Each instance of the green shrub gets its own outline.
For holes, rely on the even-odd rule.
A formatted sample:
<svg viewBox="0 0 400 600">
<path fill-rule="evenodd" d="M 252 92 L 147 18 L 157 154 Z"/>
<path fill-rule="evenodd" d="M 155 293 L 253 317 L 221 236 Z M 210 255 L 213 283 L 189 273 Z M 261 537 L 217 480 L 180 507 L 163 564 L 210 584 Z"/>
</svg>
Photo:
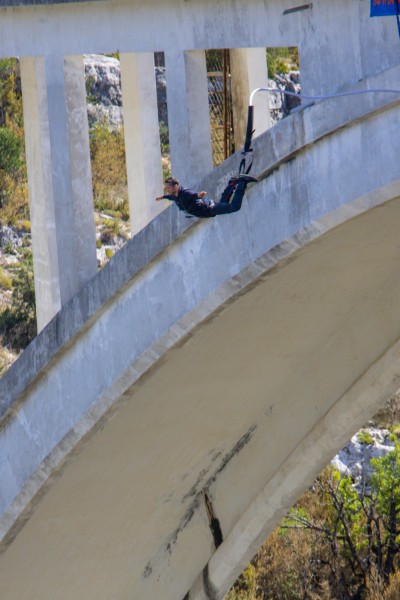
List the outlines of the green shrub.
<svg viewBox="0 0 400 600">
<path fill-rule="evenodd" d="M 16 223 L 16 227 L 21 231 L 25 233 L 30 233 L 31 231 L 31 224 L 30 220 L 26 219 L 26 220 L 17 221 Z"/>
<path fill-rule="evenodd" d="M 368 485 L 357 491 L 351 477 L 342 476 L 331 465 L 325 469 L 272 533 L 252 561 L 254 568 L 254 577 L 249 579 L 244 574 L 238 579 L 226 599 L 233 600 L 252 598 L 267 600 L 327 600 L 353 599 L 364 600 L 400 600 L 400 443 L 395 440 L 393 450 L 381 458 L 371 459 L 372 474 Z"/>
<path fill-rule="evenodd" d="M 94 205 L 97 210 L 102 211 L 110 210 L 120 212 L 122 217 L 126 219 L 129 212 L 128 205 L 127 180 L 126 171 L 124 131 L 122 127 L 115 131 L 111 131 L 105 122 L 99 124 L 90 131 L 90 145 L 93 189 Z"/>
<path fill-rule="evenodd" d="M 14 58 L 9 59 L 0 59 L 0 210 L 0 220 L 13 225 L 17 219 L 29 219 L 27 179 L 25 158 L 22 100 L 19 69 L 19 61 Z"/>
<path fill-rule="evenodd" d="M 0 265 L 0 288 L 4 290 L 10 290 L 12 287 L 12 281 L 11 279 Z"/>
<path fill-rule="evenodd" d="M 12 130 L 4 126 L 0 128 L 0 170 L 3 170 L 9 173 L 15 173 L 21 165 L 21 156 L 22 142 L 21 138 L 18 138 Z"/>
<path fill-rule="evenodd" d="M 0 378 L 1 378 L 15 359 L 17 357 L 12 353 L 11 353 L 6 349 L 0 347 Z"/>
<path fill-rule="evenodd" d="M 2 252 L 3 252 L 3 254 L 15 255 L 15 252 L 16 254 L 13 244 L 10 242 L 6 242 L 8 243 L 4 244 Z"/>
<path fill-rule="evenodd" d="M 374 441 L 372 437 L 369 433 L 365 431 L 358 432 L 357 439 L 360 444 L 363 444 L 368 445 L 373 444 Z"/>
<path fill-rule="evenodd" d="M 21 262 L 17 267 L 15 274 L 12 281 L 12 289 L 13 293 L 11 306 L 0 313 L 0 332 L 3 336 L 3 343 L 18 351 L 26 347 L 30 341 L 34 338 L 37 332 L 36 319 L 35 297 L 33 273 L 33 264 L 32 253 L 24 248 Z"/>
<path fill-rule="evenodd" d="M 256 573 L 254 566 L 250 563 L 243 572 L 238 579 L 235 585 L 228 593 L 225 597 L 225 600 L 256 600 L 257 596 L 256 594 L 257 590 Z"/>
<path fill-rule="evenodd" d="M 395 424 L 397 425 L 393 425 L 390 429 L 391 433 L 397 437 L 398 438 L 400 438 L 400 424 Z"/>
<path fill-rule="evenodd" d="M 169 139 L 169 131 L 167 125 L 162 121 L 161 120 L 159 127 L 160 131 L 160 135 L 161 153 L 164 154 L 169 154 L 170 150 Z"/>
<path fill-rule="evenodd" d="M 276 76 L 277 72 L 286 73 L 291 69 L 299 70 L 299 60 L 298 49 L 295 47 L 278 47 L 274 48 L 267 48 L 266 53 L 267 59 L 268 77 L 273 78 Z"/>
<path fill-rule="evenodd" d="M 0 59 L 0 126 L 12 126 L 18 130 L 21 130 L 23 126 L 23 119 L 22 98 L 20 81 L 19 62 L 17 58 L 10 58 L 6 59 Z"/>
</svg>

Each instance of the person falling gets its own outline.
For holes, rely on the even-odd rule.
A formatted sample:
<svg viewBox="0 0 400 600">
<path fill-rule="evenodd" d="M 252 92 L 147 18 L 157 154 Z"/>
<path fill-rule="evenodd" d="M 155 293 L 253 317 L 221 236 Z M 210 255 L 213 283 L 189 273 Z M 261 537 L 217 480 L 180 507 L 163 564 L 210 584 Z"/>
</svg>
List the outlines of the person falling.
<svg viewBox="0 0 400 600">
<path fill-rule="evenodd" d="M 165 180 L 165 188 L 167 193 L 161 196 L 157 196 L 154 200 L 158 201 L 165 199 L 175 202 L 179 210 L 184 211 L 190 216 L 201 218 L 211 218 L 219 215 L 230 214 L 238 211 L 241 209 L 243 197 L 248 184 L 258 180 L 250 175 L 242 174 L 229 180 L 228 184 L 222 193 L 219 202 L 215 202 L 205 198 L 206 192 L 204 191 L 198 192 L 182 187 L 177 179 L 171 176 Z"/>
</svg>

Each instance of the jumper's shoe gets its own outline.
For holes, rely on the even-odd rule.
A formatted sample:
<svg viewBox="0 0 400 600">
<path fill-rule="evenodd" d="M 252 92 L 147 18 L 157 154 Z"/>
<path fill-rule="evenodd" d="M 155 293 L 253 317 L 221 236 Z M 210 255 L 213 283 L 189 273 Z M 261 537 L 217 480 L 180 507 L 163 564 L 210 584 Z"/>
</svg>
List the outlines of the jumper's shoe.
<svg viewBox="0 0 400 600">
<path fill-rule="evenodd" d="M 237 180 L 239 181 L 241 180 L 247 183 L 255 182 L 259 181 L 256 178 L 246 174 L 242 174 L 238 176 Z"/>
</svg>

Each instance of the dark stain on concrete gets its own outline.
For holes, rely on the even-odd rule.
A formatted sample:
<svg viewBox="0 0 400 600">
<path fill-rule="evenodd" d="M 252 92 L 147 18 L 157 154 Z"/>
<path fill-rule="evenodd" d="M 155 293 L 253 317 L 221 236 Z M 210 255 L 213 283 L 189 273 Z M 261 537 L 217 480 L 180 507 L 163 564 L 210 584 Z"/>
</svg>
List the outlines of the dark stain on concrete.
<svg viewBox="0 0 400 600">
<path fill-rule="evenodd" d="M 171 554 L 174 546 L 180 533 L 185 529 L 192 519 L 194 515 L 196 510 L 200 504 L 200 494 L 198 494 L 185 513 L 177 529 L 173 533 L 170 537 L 168 542 L 166 545 L 167 551 Z"/>
<path fill-rule="evenodd" d="M 174 546 L 180 533 L 185 529 L 190 522 L 194 515 L 196 510 L 199 506 L 200 502 L 200 494 L 191 504 L 185 513 L 182 519 L 177 528 L 169 537 L 166 542 L 164 546 L 164 550 L 169 554 L 171 554 Z M 152 573 L 155 566 L 157 562 L 157 556 L 155 558 L 149 561 L 146 566 L 143 572 L 143 577 L 148 578 Z M 161 554 L 164 553 L 162 549 Z"/>
<path fill-rule="evenodd" d="M 143 574 L 144 578 L 148 578 L 151 574 L 153 570 L 152 565 L 151 567 L 150 561 L 146 566 L 144 571 Z"/>
<path fill-rule="evenodd" d="M 231 450 L 231 451 L 226 454 L 222 461 L 220 466 L 213 477 L 212 482 L 215 481 L 216 477 L 221 473 L 235 456 L 240 453 L 243 448 L 249 443 L 257 427 L 254 423 L 248 430 L 238 441 Z"/>
<path fill-rule="evenodd" d="M 215 482 L 218 476 L 226 467 L 230 462 L 250 441 L 257 427 L 256 425 L 252 425 L 242 437 L 237 442 L 228 453 L 226 453 L 216 471 L 206 479 L 206 477 L 211 469 L 211 465 L 207 468 L 201 470 L 195 484 L 191 488 L 187 494 L 183 497 L 182 502 L 193 496 L 193 500 L 185 512 L 178 526 L 172 534 L 168 538 L 163 546 L 165 551 L 171 555 L 180 533 L 185 529 L 192 519 L 196 511 L 204 500 L 204 490 L 209 488 L 211 484 Z M 148 578 L 152 573 L 158 557 L 155 558 L 149 561 L 143 573 L 143 578 Z M 222 453 L 220 452 L 211 459 L 215 462 L 216 458 Z M 222 540 L 222 531 L 221 533 L 221 542 Z M 160 555 L 164 552 L 162 549 Z"/>
<path fill-rule="evenodd" d="M 228 453 L 223 457 L 220 465 L 214 473 L 207 479 L 205 478 L 211 470 L 212 465 L 210 465 L 206 468 L 201 470 L 196 481 L 187 493 L 182 497 L 182 502 L 185 502 L 188 498 L 193 497 L 200 493 L 204 488 L 208 489 L 211 484 L 215 481 L 217 477 L 225 468 L 229 463 L 250 441 L 256 428 L 256 425 L 252 425 L 248 430 L 238 441 Z M 212 458 L 212 462 L 215 462 L 223 452 L 218 451 Z"/>
<path fill-rule="evenodd" d="M 204 487 L 203 482 L 205 481 L 206 477 L 209 472 L 211 468 L 211 466 L 210 466 L 205 469 L 202 469 L 199 474 L 196 481 L 192 486 L 188 492 L 183 496 L 182 501 L 183 502 L 184 502 L 189 498 L 196 496 L 203 487 Z"/>
</svg>

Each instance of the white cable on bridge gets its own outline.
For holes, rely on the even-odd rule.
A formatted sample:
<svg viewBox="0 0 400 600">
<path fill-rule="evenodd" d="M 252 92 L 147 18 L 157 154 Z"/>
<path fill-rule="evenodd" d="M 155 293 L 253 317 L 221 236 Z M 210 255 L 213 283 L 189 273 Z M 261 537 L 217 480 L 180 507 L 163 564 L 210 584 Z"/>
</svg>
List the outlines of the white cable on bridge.
<svg viewBox="0 0 400 600">
<path fill-rule="evenodd" d="M 254 132 L 253 127 L 253 122 L 254 110 L 253 101 L 254 95 L 258 92 L 272 92 L 284 94 L 310 100 L 320 100 L 360 94 L 373 93 L 387 93 L 400 94 L 400 89 L 390 89 L 376 88 L 323 95 L 307 95 L 280 89 L 279 88 L 261 87 L 262 88 L 257 88 L 251 92 L 249 100 L 247 124 L 244 147 L 243 151 L 241 153 L 243 157 L 240 164 L 239 171 L 240 174 L 248 174 L 252 167 L 252 163 L 246 168 L 246 155 L 252 152 L 251 144 L 252 138 Z"/>
<path fill-rule="evenodd" d="M 312 100 L 319 100 L 338 97 L 346 96 L 369 93 L 389 93 L 400 94 L 400 89 L 385 89 L 381 88 L 352 91 L 333 94 L 321 95 L 307 95 L 303 94 L 280 89 L 276 88 L 262 87 L 263 88 L 258 88 L 252 91 L 250 95 L 249 105 L 252 106 L 253 104 L 253 98 L 256 93 L 260 91 L 273 92 L 281 93 L 287 95 L 295 96 L 300 98 Z"/>
</svg>

